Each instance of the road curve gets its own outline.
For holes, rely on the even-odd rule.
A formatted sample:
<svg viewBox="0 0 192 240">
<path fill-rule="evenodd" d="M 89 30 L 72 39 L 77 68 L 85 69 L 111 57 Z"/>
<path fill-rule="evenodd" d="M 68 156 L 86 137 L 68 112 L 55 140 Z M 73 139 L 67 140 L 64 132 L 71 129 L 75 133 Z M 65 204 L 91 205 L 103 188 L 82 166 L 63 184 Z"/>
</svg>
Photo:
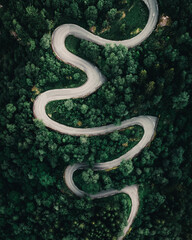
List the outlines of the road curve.
<svg viewBox="0 0 192 240">
<path fill-rule="evenodd" d="M 106 80 L 97 67 L 73 54 L 67 50 L 64 43 L 67 36 L 72 35 L 76 37 L 90 41 L 103 46 L 110 44 L 123 45 L 129 48 L 135 47 L 143 42 L 151 34 L 155 27 L 158 19 L 158 5 L 156 0 L 143 0 L 149 10 L 149 16 L 147 24 L 141 33 L 129 40 L 115 41 L 104 39 L 91 33 L 76 25 L 72 24 L 64 24 L 55 29 L 52 35 L 52 48 L 58 58 L 64 62 L 80 69 L 86 73 L 87 77 L 86 83 L 79 87 L 73 88 L 49 90 L 41 94 L 34 100 L 33 111 L 35 117 L 43 122 L 47 127 L 64 134 L 76 136 L 87 135 L 85 136 L 103 135 L 117 130 L 124 129 L 131 126 L 136 125 L 142 126 L 144 130 L 144 135 L 138 144 L 125 154 L 118 158 L 108 162 L 102 163 L 98 163 L 93 166 L 93 171 L 107 170 L 119 166 L 123 159 L 130 160 L 136 155 L 153 140 L 158 119 L 152 116 L 143 116 L 135 117 L 131 119 L 123 121 L 119 127 L 113 124 L 105 126 L 90 128 L 74 128 L 58 123 L 47 116 L 45 109 L 46 105 L 51 101 L 68 99 L 73 98 L 83 98 L 95 92 Z M 76 164 L 67 167 L 64 173 L 64 179 L 66 184 L 73 193 L 80 197 L 88 195 L 93 199 L 106 197 L 121 193 L 129 194 L 132 204 L 131 212 L 126 226 L 123 231 L 123 236 L 119 237 L 118 240 L 123 239 L 130 227 L 137 213 L 139 206 L 138 187 L 137 185 L 127 186 L 121 190 L 111 190 L 103 191 L 93 195 L 92 194 L 88 194 L 78 189 L 73 180 L 73 175 L 76 170 L 81 169 L 85 169 L 89 166 L 86 163 Z"/>
</svg>

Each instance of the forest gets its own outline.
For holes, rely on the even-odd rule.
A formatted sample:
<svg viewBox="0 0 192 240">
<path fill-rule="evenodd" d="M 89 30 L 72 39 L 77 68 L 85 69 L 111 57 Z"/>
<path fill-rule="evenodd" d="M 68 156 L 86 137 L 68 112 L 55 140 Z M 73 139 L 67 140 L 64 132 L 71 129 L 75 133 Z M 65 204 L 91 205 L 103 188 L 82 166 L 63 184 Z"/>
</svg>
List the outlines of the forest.
<svg viewBox="0 0 192 240">
<path fill-rule="evenodd" d="M 49 117 L 61 123 L 78 128 L 101 126 L 113 123 L 118 125 L 123 120 L 142 115 L 158 116 L 159 120 L 154 141 L 137 156 L 128 162 L 123 161 L 120 167 L 109 171 L 95 172 L 91 169 L 94 163 L 110 161 L 128 151 L 139 142 L 143 135 L 143 128 L 136 126 L 120 131 L 116 131 L 107 135 L 90 137 L 85 136 L 77 137 L 61 134 L 45 127 L 43 123 L 33 117 L 33 102 L 39 94 L 51 89 L 78 87 L 86 81 L 86 75 L 78 69 L 59 61 L 54 54 L 51 47 L 51 35 L 55 28 L 64 23 L 76 24 L 104 38 L 119 40 L 131 38 L 137 34 L 144 28 L 148 18 L 148 9 L 142 0 L 13 0 L 0 0 L 0 152 L 0 230 L 1 238 L 7 240 L 52 240 L 117 240 L 126 224 L 131 208 L 131 201 L 124 193 L 107 198 L 92 200 L 88 197 L 80 198 L 71 193 L 63 180 L 63 172 L 69 164 L 87 162 L 90 168 L 75 173 L 74 180 L 78 187 L 86 192 L 93 193 L 109 189 L 121 189 L 126 185 L 138 184 L 140 201 L 139 212 L 124 240 L 192 240 L 192 193 L 192 114 L 192 66 L 192 2 L 188 0 L 158 0 L 159 10 L 159 22 L 150 37 L 139 46 L 128 49 L 122 46 L 99 46 L 93 43 L 70 36 L 66 39 L 66 46 L 74 54 L 89 61 L 98 67 L 107 80 L 105 84 L 94 93 L 86 98 L 55 101 L 48 104 L 46 110 Z"/>
</svg>

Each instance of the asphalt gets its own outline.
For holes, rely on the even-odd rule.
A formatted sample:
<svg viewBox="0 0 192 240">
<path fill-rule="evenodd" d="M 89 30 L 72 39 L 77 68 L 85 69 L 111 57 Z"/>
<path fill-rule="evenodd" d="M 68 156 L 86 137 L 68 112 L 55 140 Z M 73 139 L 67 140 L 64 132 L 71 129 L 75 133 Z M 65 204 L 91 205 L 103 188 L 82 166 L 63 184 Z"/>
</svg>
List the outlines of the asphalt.
<svg viewBox="0 0 192 240">
<path fill-rule="evenodd" d="M 132 48 L 139 45 L 148 38 L 155 28 L 158 20 L 158 5 L 156 0 L 143 0 L 149 10 L 149 16 L 147 24 L 141 33 L 134 37 L 128 40 L 114 41 L 101 38 L 74 24 L 64 24 L 55 29 L 52 35 L 52 48 L 58 59 L 79 69 L 86 73 L 87 77 L 86 83 L 81 86 L 76 88 L 56 89 L 47 91 L 38 95 L 34 102 L 33 109 L 34 116 L 45 124 L 45 126 L 62 134 L 66 134 L 74 136 L 79 136 L 83 135 L 88 136 L 103 135 L 114 131 L 124 129 L 136 125 L 143 127 L 144 131 L 144 135 L 138 144 L 125 154 L 118 158 L 108 162 L 102 163 L 98 163 L 93 166 L 93 171 L 107 170 L 120 165 L 123 159 L 130 160 L 134 157 L 139 154 L 142 149 L 150 144 L 154 136 L 158 118 L 153 116 L 140 116 L 132 118 L 128 120 L 122 121 L 120 127 L 113 124 L 105 126 L 90 128 L 74 128 L 59 123 L 49 118 L 46 113 L 45 108 L 48 103 L 52 101 L 69 99 L 74 98 L 83 98 L 93 93 L 94 92 L 105 83 L 106 79 L 101 73 L 98 68 L 89 62 L 84 60 L 68 51 L 65 46 L 65 40 L 67 36 L 72 35 L 78 38 L 90 41 L 103 46 L 107 44 L 116 45 L 122 45 L 128 48 Z M 80 164 L 69 165 L 64 172 L 64 179 L 69 189 L 77 196 L 81 197 L 88 195 L 93 199 L 107 197 L 117 194 L 122 193 L 129 195 L 132 203 L 131 213 L 127 221 L 127 225 L 124 229 L 124 235 L 118 238 L 118 240 L 123 239 L 130 227 L 135 217 L 136 217 L 139 205 L 138 185 L 128 186 L 119 191 L 117 190 L 109 190 L 100 192 L 94 195 L 88 194 L 78 189 L 73 180 L 73 173 L 78 170 L 87 168 L 87 163 L 82 163 Z"/>
</svg>

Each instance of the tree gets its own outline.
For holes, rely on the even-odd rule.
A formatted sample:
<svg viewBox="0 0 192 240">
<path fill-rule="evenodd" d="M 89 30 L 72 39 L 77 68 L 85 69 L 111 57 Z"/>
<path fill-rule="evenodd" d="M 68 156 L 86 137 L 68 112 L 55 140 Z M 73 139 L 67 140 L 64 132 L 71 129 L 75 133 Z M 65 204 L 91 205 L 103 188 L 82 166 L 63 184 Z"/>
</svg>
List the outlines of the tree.
<svg viewBox="0 0 192 240">
<path fill-rule="evenodd" d="M 82 175 L 83 180 L 87 183 L 85 184 L 88 184 L 97 183 L 99 179 L 99 174 L 95 174 L 93 170 L 92 169 L 88 169 L 88 170 L 83 172 Z"/>
<path fill-rule="evenodd" d="M 98 14 L 97 8 L 94 6 L 90 6 L 86 9 L 85 14 L 87 21 L 91 21 L 90 20 L 94 22 L 95 21 L 96 21 Z"/>
<path fill-rule="evenodd" d="M 120 165 L 119 169 L 123 175 L 124 177 L 125 175 L 125 177 L 129 175 L 133 170 L 134 169 L 133 164 L 131 160 L 123 160 Z"/>
<path fill-rule="evenodd" d="M 179 95 L 172 98 L 173 104 L 173 108 L 177 110 L 180 110 L 186 107 L 188 104 L 190 96 L 188 93 L 189 92 L 183 91 L 185 92 L 181 92 Z"/>
<path fill-rule="evenodd" d="M 88 110 L 88 106 L 84 104 L 81 106 L 81 110 L 82 114 L 86 114 Z"/>
<path fill-rule="evenodd" d="M 147 84 L 146 93 L 150 95 L 151 94 L 154 92 L 155 86 L 155 82 L 153 81 L 151 81 Z"/>
<path fill-rule="evenodd" d="M 6 105 L 6 111 L 8 115 L 7 116 L 8 118 L 12 118 L 13 114 L 16 110 L 16 107 L 11 103 L 10 103 Z"/>
<path fill-rule="evenodd" d="M 104 6 L 104 0 L 99 0 L 97 4 L 97 8 L 100 10 L 102 10 Z"/>
<path fill-rule="evenodd" d="M 114 132 L 110 134 L 110 139 L 113 141 L 118 141 L 120 139 L 120 135 L 118 131 L 114 131 Z"/>
<path fill-rule="evenodd" d="M 131 88 L 130 89 L 129 87 L 125 89 L 125 92 L 124 99 L 126 103 L 130 103 L 132 99 L 133 96 Z"/>
<path fill-rule="evenodd" d="M 118 106 L 115 107 L 115 112 L 117 115 L 118 116 L 123 116 L 128 114 L 126 113 L 128 113 L 126 109 L 127 109 L 127 106 L 122 102 L 120 102 Z"/>
<path fill-rule="evenodd" d="M 126 24 L 124 23 L 123 24 L 122 23 L 120 27 L 120 31 L 124 36 L 126 32 Z"/>
<path fill-rule="evenodd" d="M 98 45 L 95 44 L 91 42 L 87 41 L 82 41 L 80 44 L 80 50 L 84 57 L 85 57 L 92 62 L 92 61 L 96 62 L 98 59 L 100 55 L 101 51 Z"/>
<path fill-rule="evenodd" d="M 76 19 L 80 19 L 81 17 L 81 13 L 77 2 L 74 2 L 70 4 L 70 12 L 72 17 Z"/>
<path fill-rule="evenodd" d="M 66 100 L 64 104 L 68 111 L 72 110 L 74 106 L 73 102 L 70 98 L 69 100 Z"/>
<path fill-rule="evenodd" d="M 152 53 L 149 53 L 147 57 L 144 59 L 144 63 L 146 67 L 150 67 L 156 62 L 157 58 L 155 54 L 151 52 Z"/>
<path fill-rule="evenodd" d="M 115 8 L 113 8 L 109 10 L 107 14 L 110 20 L 110 21 L 114 21 L 115 19 L 115 17 L 117 13 L 117 9 Z"/>
<path fill-rule="evenodd" d="M 41 175 L 39 179 L 42 186 L 43 186 L 47 187 L 54 184 L 56 180 L 55 179 L 55 178 L 51 176 L 44 172 L 42 173 L 41 174 Z"/>
<path fill-rule="evenodd" d="M 35 49 L 36 45 L 35 41 L 32 39 L 30 39 L 29 42 L 30 48 L 29 46 L 29 51 L 33 51 Z"/>
<path fill-rule="evenodd" d="M 44 34 L 40 41 L 40 45 L 42 48 L 47 49 L 50 47 L 51 37 L 50 33 L 45 33 L 47 34 Z"/>
<path fill-rule="evenodd" d="M 108 104 L 113 104 L 115 102 L 116 98 L 115 91 L 114 93 L 115 88 L 108 90 L 107 88 L 104 94 L 104 96 Z"/>
</svg>

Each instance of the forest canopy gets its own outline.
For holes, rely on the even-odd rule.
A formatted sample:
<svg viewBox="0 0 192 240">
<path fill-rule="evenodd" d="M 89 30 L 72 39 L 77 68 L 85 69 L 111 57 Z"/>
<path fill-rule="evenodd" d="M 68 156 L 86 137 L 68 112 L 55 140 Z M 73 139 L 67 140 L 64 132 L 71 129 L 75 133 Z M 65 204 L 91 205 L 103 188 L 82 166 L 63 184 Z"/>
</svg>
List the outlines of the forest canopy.
<svg viewBox="0 0 192 240">
<path fill-rule="evenodd" d="M 122 132 L 118 131 L 105 136 L 89 137 L 76 137 L 60 134 L 45 127 L 43 123 L 33 117 L 33 101 L 41 92 L 51 89 L 81 86 L 86 80 L 86 75 L 79 70 L 58 60 L 51 49 L 51 35 L 55 28 L 64 23 L 74 23 L 102 37 L 117 40 L 131 38 L 140 32 L 145 26 L 148 16 L 148 9 L 141 0 L 116 1 L 112 0 L 16 0 L 0 0 L 0 116 L 0 227 L 2 239 L 50 240 L 48 239 L 77 240 L 116 240 L 126 223 L 131 209 L 130 199 L 123 194 L 104 199 L 92 200 L 88 198 L 80 199 L 71 193 L 63 181 L 63 173 L 68 164 L 88 162 L 90 169 L 76 172 L 75 181 L 79 187 L 88 192 L 110 189 L 121 189 L 126 185 L 139 184 L 140 208 L 131 230 L 125 239 L 134 240 L 173 240 L 192 240 L 191 224 L 192 220 L 191 194 L 192 182 L 191 174 L 192 170 L 192 112 L 192 66 L 192 33 L 192 4 L 190 0 L 159 0 L 159 22 L 152 35 L 139 46 L 129 50 L 122 46 L 110 46 L 100 47 L 95 44 L 69 36 L 66 42 L 67 48 L 75 54 L 95 64 L 105 76 L 107 81 L 99 90 L 86 98 L 52 102 L 47 105 L 46 111 L 50 118 L 73 127 L 87 127 L 100 126 L 112 123 L 120 124 L 122 120 L 141 115 L 151 115 L 159 117 L 158 127 L 154 141 L 129 163 L 123 162 L 119 168 L 106 172 L 93 172 L 91 167 L 94 163 L 109 161 L 129 150 L 142 138 L 143 131 L 137 126 Z"/>
</svg>

